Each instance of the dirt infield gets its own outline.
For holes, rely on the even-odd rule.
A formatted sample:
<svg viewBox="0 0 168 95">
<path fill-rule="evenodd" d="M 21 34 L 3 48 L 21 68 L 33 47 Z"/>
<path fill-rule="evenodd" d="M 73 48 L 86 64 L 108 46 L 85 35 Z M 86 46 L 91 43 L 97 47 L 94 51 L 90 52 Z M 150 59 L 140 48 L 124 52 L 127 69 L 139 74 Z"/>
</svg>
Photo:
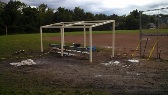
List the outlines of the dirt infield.
<svg viewBox="0 0 168 95">
<path fill-rule="evenodd" d="M 134 47 L 138 45 L 139 39 L 139 35 L 137 34 L 116 34 L 115 39 L 116 37 L 116 45 L 117 47 L 121 47 L 134 46 Z M 99 34 L 97 35 L 93 35 L 93 45 L 101 47 L 107 46 L 111 46 L 112 44 L 112 34 Z M 83 40 L 83 35 L 78 35 L 80 36 L 65 36 L 65 43 L 79 43 L 83 44 L 84 40 L 83 42 L 84 38 Z M 49 40 L 54 40 L 59 42 L 60 41 L 60 37 L 58 35 L 57 37 L 47 38 Z M 87 45 L 89 45 L 89 35 L 87 35 Z M 126 44 L 129 43 L 131 44 Z"/>
<path fill-rule="evenodd" d="M 116 34 L 115 39 L 115 46 L 118 52 L 119 49 L 121 51 L 126 48 L 129 52 L 130 49 L 136 49 L 137 46 L 139 42 L 139 35 L 137 34 Z M 112 46 L 112 34 L 99 34 L 97 35 L 93 35 L 93 46 L 104 48 L 111 48 Z M 82 35 L 78 36 L 65 36 L 65 43 L 79 43 L 83 45 L 84 40 Z M 53 37 L 51 38 L 47 38 L 47 40 L 54 40 L 59 42 L 60 41 L 60 37 Z M 87 35 L 87 46 L 89 46 L 89 35 Z"/>
<path fill-rule="evenodd" d="M 115 39 L 115 50 L 116 48 L 115 54 L 120 54 L 127 53 L 129 57 L 131 54 L 135 53 L 134 56 L 139 56 L 139 51 L 133 52 L 137 48 L 140 41 L 139 40 L 139 34 L 128 34 L 124 33 L 126 34 L 116 34 Z M 168 58 L 168 36 L 161 36 L 157 38 L 156 36 L 143 36 L 142 41 L 142 56 L 144 53 L 144 57 L 148 58 L 152 49 L 156 42 L 157 40 L 158 42 L 158 53 L 160 53 L 160 57 L 167 60 Z M 93 46 L 104 48 L 110 48 L 112 45 L 112 34 L 99 34 L 97 35 L 93 35 Z M 84 39 L 83 40 L 83 35 L 79 35 L 81 36 L 65 36 L 65 43 L 79 43 L 83 45 Z M 157 58 L 157 44 L 154 48 L 154 50 L 151 55 L 151 58 Z M 50 38 L 45 38 L 48 40 L 54 40 L 60 42 L 60 37 L 54 37 Z M 87 44 L 89 47 L 89 35 L 87 35 Z M 146 41 L 146 39 L 148 38 L 150 40 Z M 146 49 L 145 46 L 146 42 L 147 42 Z M 139 48 L 137 49 L 139 50 Z"/>
</svg>

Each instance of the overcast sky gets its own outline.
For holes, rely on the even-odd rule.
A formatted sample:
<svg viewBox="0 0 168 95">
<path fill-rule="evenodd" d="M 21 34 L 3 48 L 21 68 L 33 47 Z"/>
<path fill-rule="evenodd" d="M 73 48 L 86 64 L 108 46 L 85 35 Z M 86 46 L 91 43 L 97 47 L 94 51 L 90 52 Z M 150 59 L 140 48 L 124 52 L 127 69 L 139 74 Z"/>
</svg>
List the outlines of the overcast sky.
<svg viewBox="0 0 168 95">
<path fill-rule="evenodd" d="M 101 13 L 108 15 L 116 14 L 119 15 L 126 15 L 130 13 L 132 11 L 136 9 L 141 10 L 147 10 L 160 8 L 164 7 L 168 7 L 168 0 L 18 0 L 28 5 L 33 6 L 38 6 L 43 3 L 48 5 L 48 7 L 55 9 L 57 9 L 59 7 L 64 7 L 64 8 L 73 10 L 75 7 L 79 7 L 83 9 L 84 9 L 85 12 L 91 12 L 95 14 L 98 13 L 98 14 Z M 0 1 L 7 2 L 10 0 L 0 0 Z"/>
</svg>

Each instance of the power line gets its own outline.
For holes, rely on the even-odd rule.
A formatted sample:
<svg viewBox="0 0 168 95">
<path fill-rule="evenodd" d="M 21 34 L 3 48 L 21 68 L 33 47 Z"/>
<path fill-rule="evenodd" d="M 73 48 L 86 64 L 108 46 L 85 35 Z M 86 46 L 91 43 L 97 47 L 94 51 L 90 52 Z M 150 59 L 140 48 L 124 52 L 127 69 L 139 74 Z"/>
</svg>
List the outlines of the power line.
<svg viewBox="0 0 168 95">
<path fill-rule="evenodd" d="M 166 9 L 168 9 L 168 7 L 164 7 L 164 8 L 155 9 L 143 11 L 140 12 L 145 12 L 154 11 Z"/>
</svg>

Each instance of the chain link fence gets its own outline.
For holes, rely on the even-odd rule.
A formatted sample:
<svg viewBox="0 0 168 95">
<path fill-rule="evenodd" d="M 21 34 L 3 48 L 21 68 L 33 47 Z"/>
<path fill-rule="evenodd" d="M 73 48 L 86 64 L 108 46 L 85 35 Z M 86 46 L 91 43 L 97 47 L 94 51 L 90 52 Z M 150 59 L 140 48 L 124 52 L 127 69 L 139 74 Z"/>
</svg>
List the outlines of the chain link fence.
<svg viewBox="0 0 168 95">
<path fill-rule="evenodd" d="M 140 12 L 140 56 L 149 60 L 149 59 L 154 58 L 168 60 L 168 6 L 167 8 L 163 8 L 151 10 L 143 11 Z"/>
</svg>

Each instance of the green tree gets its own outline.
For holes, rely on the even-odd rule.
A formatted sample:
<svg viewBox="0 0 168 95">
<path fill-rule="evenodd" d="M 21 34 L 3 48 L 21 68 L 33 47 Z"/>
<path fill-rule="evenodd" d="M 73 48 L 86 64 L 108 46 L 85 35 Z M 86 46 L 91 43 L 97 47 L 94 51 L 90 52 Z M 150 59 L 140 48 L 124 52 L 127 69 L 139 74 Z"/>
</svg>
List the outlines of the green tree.
<svg viewBox="0 0 168 95">
<path fill-rule="evenodd" d="M 69 21 L 73 21 L 73 11 L 63 8 L 59 7 L 56 12 L 55 11 L 54 18 L 55 22 L 62 22 Z"/>
<path fill-rule="evenodd" d="M 22 17 L 22 22 L 21 20 L 22 23 L 23 31 L 27 33 L 31 33 L 32 32 L 37 31 L 37 27 L 40 27 L 38 26 L 37 25 L 37 18 L 38 14 L 37 16 L 38 10 L 35 8 L 31 8 L 30 6 L 25 8 L 21 11 L 23 12 Z"/>
<path fill-rule="evenodd" d="M 131 28 L 131 30 L 138 29 L 139 29 L 139 13 L 137 9 L 135 11 L 134 9 L 131 13 L 130 11 L 130 15 L 127 16 L 126 19 L 125 23 L 126 29 L 130 30 Z"/>
<path fill-rule="evenodd" d="M 47 4 L 43 4 L 45 3 L 41 4 L 40 4 L 38 8 L 38 11 L 41 13 L 46 13 L 48 7 Z"/>
<path fill-rule="evenodd" d="M 81 21 L 85 20 L 85 14 L 84 10 L 79 7 L 75 7 L 74 11 L 74 15 L 73 18 L 74 16 L 73 20 L 77 21 Z"/>
<path fill-rule="evenodd" d="M 95 14 L 93 14 L 90 12 L 86 12 L 85 15 L 86 13 L 85 17 L 86 15 L 85 20 L 90 21 L 91 20 L 95 20 L 96 19 L 94 15 Z"/>
<path fill-rule="evenodd" d="M 122 30 L 126 29 L 125 23 L 126 21 L 126 15 L 122 15 L 124 16 L 120 16 L 119 15 L 118 20 L 116 23 L 116 29 L 118 29 Z"/>
<path fill-rule="evenodd" d="M 40 26 L 45 25 L 45 14 L 47 9 L 47 5 L 45 4 L 40 4 L 37 9 L 38 9 L 38 25 Z"/>
<path fill-rule="evenodd" d="M 96 20 L 107 20 L 107 15 L 100 13 L 102 14 L 96 14 L 95 16 Z"/>
<path fill-rule="evenodd" d="M 0 1 L 0 32 L 1 30 L 0 35 L 5 34 L 5 24 L 3 19 L 4 7 L 6 4 Z"/>
<path fill-rule="evenodd" d="M 22 9 L 27 6 L 25 4 L 20 2 L 21 1 L 13 1 L 11 0 L 5 5 L 4 10 L 3 18 L 6 26 L 8 26 L 8 33 L 15 33 L 19 31 L 20 31 L 19 29 L 21 14 L 22 16 Z"/>
<path fill-rule="evenodd" d="M 37 7 L 38 11 L 38 26 L 49 24 L 53 22 L 54 20 L 54 11 L 53 13 L 54 10 L 50 8 L 45 4 L 40 4 L 42 5 L 39 5 L 38 9 Z"/>
</svg>

